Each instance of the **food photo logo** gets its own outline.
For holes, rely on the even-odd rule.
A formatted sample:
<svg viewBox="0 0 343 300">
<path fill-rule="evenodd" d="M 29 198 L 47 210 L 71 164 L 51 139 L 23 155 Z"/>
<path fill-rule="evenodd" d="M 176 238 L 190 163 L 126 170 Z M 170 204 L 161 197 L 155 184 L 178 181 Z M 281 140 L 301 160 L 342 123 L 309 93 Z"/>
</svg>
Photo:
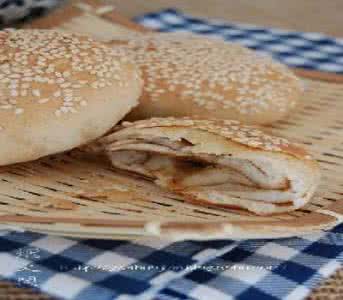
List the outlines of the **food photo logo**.
<svg viewBox="0 0 343 300">
<path fill-rule="evenodd" d="M 28 246 L 30 247 L 21 248 L 15 251 L 15 255 L 18 260 L 20 259 L 21 262 L 28 261 L 28 263 L 20 267 L 17 271 L 17 282 L 19 286 L 25 286 L 38 287 L 38 274 L 42 272 L 39 266 L 34 261 L 38 260 L 42 258 L 41 251 L 38 247 L 34 247 Z"/>
<path fill-rule="evenodd" d="M 111 264 L 85 264 L 81 263 L 76 265 L 74 260 L 71 260 L 69 265 L 68 263 L 58 265 L 55 270 L 58 272 L 86 272 L 84 273 L 93 272 L 121 272 L 125 271 L 138 272 L 145 272 L 160 273 L 168 271 L 177 272 L 191 272 L 197 270 L 202 270 L 210 272 L 224 272 L 229 270 L 232 271 L 246 272 L 267 270 L 271 270 L 276 267 L 272 265 L 257 265 L 235 264 L 204 264 L 172 265 L 174 264 L 166 265 L 164 264 L 160 265 L 146 264 L 138 262 L 129 265 Z M 42 250 L 36 247 L 26 247 L 17 250 L 15 254 L 18 259 L 25 260 L 29 262 L 21 267 L 17 270 L 18 282 L 23 285 L 38 286 L 39 276 L 42 266 L 37 262 L 46 256 L 42 253 Z"/>
</svg>

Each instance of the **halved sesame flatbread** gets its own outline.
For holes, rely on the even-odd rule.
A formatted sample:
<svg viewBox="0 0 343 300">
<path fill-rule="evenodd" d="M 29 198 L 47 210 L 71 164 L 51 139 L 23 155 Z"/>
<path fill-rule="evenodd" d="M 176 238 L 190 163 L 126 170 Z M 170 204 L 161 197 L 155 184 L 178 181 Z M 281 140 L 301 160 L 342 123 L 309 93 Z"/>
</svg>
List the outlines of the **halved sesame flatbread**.
<svg viewBox="0 0 343 300">
<path fill-rule="evenodd" d="M 282 138 L 273 137 L 265 134 L 255 128 L 241 125 L 236 121 L 221 121 L 162 118 L 133 122 L 126 122 L 121 126 L 117 127 L 113 133 L 105 137 L 100 141 L 103 146 L 114 167 L 138 174 L 153 181 L 158 185 L 182 195 L 185 199 L 210 204 L 233 207 L 247 210 L 257 214 L 265 215 L 290 211 L 301 207 L 309 201 L 319 182 L 319 169 L 317 164 L 306 151 Z"/>
</svg>

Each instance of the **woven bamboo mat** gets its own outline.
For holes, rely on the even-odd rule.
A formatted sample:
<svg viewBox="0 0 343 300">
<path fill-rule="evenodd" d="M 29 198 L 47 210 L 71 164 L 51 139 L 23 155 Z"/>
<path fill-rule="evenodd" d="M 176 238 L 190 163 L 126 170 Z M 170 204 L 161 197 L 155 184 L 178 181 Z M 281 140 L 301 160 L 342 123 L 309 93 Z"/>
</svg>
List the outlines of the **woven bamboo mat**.
<svg viewBox="0 0 343 300">
<path fill-rule="evenodd" d="M 343 110 L 343 102 L 337 100 L 343 97 L 343 85 L 334 83 L 306 79 L 307 90 L 305 99 L 291 119 L 279 122 L 265 129 L 298 142 L 310 150 L 321 164 L 322 174 L 322 183 L 311 203 L 299 210 L 290 213 L 265 217 L 255 216 L 246 212 L 215 207 L 202 207 L 184 202 L 172 194 L 163 192 L 149 182 L 138 181 L 113 171 L 107 162 L 97 157 L 91 157 L 79 151 L 74 151 L 66 154 L 49 157 L 33 162 L 0 168 L 0 209 L 1 223 L 46 233 L 70 236 L 108 238 L 135 238 L 150 235 L 158 235 L 179 238 L 237 238 L 243 234 L 247 237 L 262 238 L 291 236 L 313 232 L 317 230 L 329 228 L 341 221 L 343 211 L 342 198 L 343 122 L 341 118 Z"/>
<path fill-rule="evenodd" d="M 32 163 L 2 168 L 0 173 L 2 190 L 0 213 L 2 222 L 46 233 L 79 236 L 111 238 L 132 238 L 158 232 L 164 234 L 177 234 L 186 230 L 189 237 L 200 231 L 215 235 L 227 233 L 227 220 L 230 220 L 230 231 L 234 225 L 235 234 L 239 235 L 242 230 L 254 236 L 256 226 L 260 225 L 260 237 L 273 235 L 281 237 L 283 232 L 292 233 L 304 233 L 333 226 L 341 220 L 343 214 L 341 177 L 343 172 L 343 122 L 341 118 L 343 111 L 343 103 L 337 100 L 343 97 L 343 79 L 338 76 L 300 70 L 296 70 L 297 75 L 303 77 L 307 87 L 306 96 L 296 115 L 291 119 L 277 123 L 265 130 L 290 138 L 305 146 L 318 158 L 324 174 L 321 188 L 310 205 L 294 213 L 261 219 L 245 213 L 237 218 L 237 212 L 207 207 L 194 207 L 168 195 L 152 202 L 150 197 L 135 199 L 129 205 L 123 194 L 120 175 L 114 175 L 105 162 L 94 161 L 77 152 L 48 158 Z M 115 12 L 111 6 L 101 6 L 98 1 L 74 1 L 73 5 L 65 7 L 46 18 L 34 22 L 30 26 L 38 28 L 62 28 L 66 30 L 86 33 L 102 39 L 134 30 L 145 32 L 140 26 L 134 24 Z M 337 299 L 342 293 L 342 272 L 339 272 L 313 294 L 309 299 Z M 47 299 L 33 294 L 12 298 L 11 291 L 6 297 L 1 299 Z M 97 190 L 89 190 L 89 179 L 98 186 Z M 113 201 L 119 194 L 122 198 L 121 202 Z M 158 220 L 158 223 L 148 223 L 152 218 Z M 96 215 L 91 221 L 89 211 Z M 16 214 L 19 208 L 24 214 Z M 130 183 L 136 188 L 135 182 Z M 244 218 L 244 224 L 240 221 Z"/>
<path fill-rule="evenodd" d="M 320 163 L 323 175 L 321 186 L 309 205 L 292 213 L 263 217 L 259 217 L 243 211 L 207 206 L 200 206 L 187 203 L 173 194 L 164 192 L 150 183 L 125 176 L 113 171 L 106 161 L 82 154 L 78 151 L 46 158 L 33 162 L 0 168 L 0 209 L 1 223 L 44 233 L 91 238 L 135 239 L 153 235 L 179 239 L 191 238 L 196 239 L 225 238 L 238 239 L 243 236 L 247 238 L 265 238 L 293 236 L 330 228 L 342 220 L 343 209 L 342 190 L 340 178 L 343 174 L 343 124 L 341 117 L 343 110 L 343 102 L 337 100 L 343 97 L 343 84 L 337 83 L 340 77 L 325 77 L 318 73 L 310 73 L 298 70 L 297 73 L 302 76 L 307 90 L 301 105 L 291 119 L 279 122 L 264 129 L 275 134 L 289 138 L 303 145 L 311 151 Z M 128 34 L 134 30 L 144 32 L 144 28 L 132 23 L 114 11 L 112 6 L 101 6 L 98 1 L 76 1 L 71 5 L 31 24 L 34 28 L 56 28 L 89 34 L 103 40 L 111 38 L 117 34 Z M 311 75 L 311 79 L 304 77 Z"/>
</svg>

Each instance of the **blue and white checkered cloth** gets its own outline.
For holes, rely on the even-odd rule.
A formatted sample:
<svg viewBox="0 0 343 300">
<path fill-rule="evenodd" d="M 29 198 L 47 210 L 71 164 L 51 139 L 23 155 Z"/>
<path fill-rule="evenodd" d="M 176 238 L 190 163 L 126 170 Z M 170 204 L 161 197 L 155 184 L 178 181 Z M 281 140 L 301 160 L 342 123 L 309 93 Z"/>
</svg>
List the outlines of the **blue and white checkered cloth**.
<svg viewBox="0 0 343 300">
<path fill-rule="evenodd" d="M 324 278 L 328 276 L 341 266 L 343 259 L 343 224 L 328 232 L 299 238 L 291 238 L 275 240 L 253 240 L 238 242 L 223 240 L 203 242 L 189 241 L 173 243 L 161 240 L 150 240 L 133 242 L 104 240 L 82 240 L 49 236 L 35 233 L 23 232 L 4 232 L 0 238 L 0 279 L 9 279 L 23 286 L 31 286 L 62 299 L 87 300 L 137 299 L 141 300 L 146 299 L 174 300 L 183 299 L 210 299 L 215 296 L 217 300 L 238 299 L 288 299 L 293 300 L 302 299 Z"/>
<path fill-rule="evenodd" d="M 276 59 L 289 66 L 329 72 L 343 73 L 343 39 L 329 37 L 323 34 L 317 33 L 305 33 L 245 24 L 229 23 L 225 21 L 196 18 L 172 9 L 167 9 L 156 13 L 152 13 L 137 17 L 135 21 L 153 29 L 165 32 L 192 32 L 198 34 L 215 37 L 219 37 L 229 41 L 236 42 L 242 45 L 253 49 L 257 51 L 271 55 Z"/>
<path fill-rule="evenodd" d="M 195 300 L 216 298 L 217 300 L 242 299 L 274 300 L 285 299 L 295 300 L 304 299 L 319 282 L 330 275 L 343 264 L 343 224 L 330 231 L 298 238 L 291 238 L 275 240 L 253 240 L 238 242 L 223 240 L 203 242 L 189 241 L 173 243 L 169 241 L 153 239 L 135 242 L 102 240 L 85 240 L 57 237 L 28 232 L 0 231 L 0 279 L 12 280 L 20 285 L 33 287 L 61 299 L 84 300 L 136 299 L 173 300 L 186 299 Z M 266 51 L 287 64 L 321 70 L 343 72 L 343 41 L 321 35 L 289 32 L 252 26 L 228 24 L 221 22 L 196 19 L 172 10 L 166 10 L 159 13 L 149 14 L 136 19 L 142 24 L 166 31 L 183 30 L 219 36 L 251 46 L 262 51 Z M 288 46 L 289 51 L 282 52 Z"/>
</svg>

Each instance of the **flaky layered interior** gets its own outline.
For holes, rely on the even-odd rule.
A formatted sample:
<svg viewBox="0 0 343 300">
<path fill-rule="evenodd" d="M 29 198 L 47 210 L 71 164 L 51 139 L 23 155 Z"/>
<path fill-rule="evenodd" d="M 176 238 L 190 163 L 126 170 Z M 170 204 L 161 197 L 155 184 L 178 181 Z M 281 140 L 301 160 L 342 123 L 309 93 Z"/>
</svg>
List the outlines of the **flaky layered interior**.
<svg viewBox="0 0 343 300">
<path fill-rule="evenodd" d="M 174 133 L 168 137 L 157 136 L 153 130 L 144 130 L 139 134 L 118 136 L 107 145 L 107 152 L 114 167 L 138 174 L 165 188 L 181 194 L 187 199 L 207 203 L 243 209 L 258 214 L 270 214 L 293 210 L 304 205 L 312 195 L 317 184 L 318 178 L 316 174 L 309 176 L 311 172 L 307 167 L 306 163 L 300 163 L 295 159 L 284 158 L 280 155 L 267 155 L 262 151 L 252 151 L 236 148 L 231 151 L 229 147 L 223 151 L 223 144 L 216 138 L 211 140 L 211 135 L 198 132 L 195 139 L 190 138 L 195 134 L 188 134 L 187 138 Z M 200 140 L 206 139 L 207 146 L 213 149 L 212 153 L 202 153 Z M 168 134 L 168 129 L 163 132 Z"/>
</svg>

